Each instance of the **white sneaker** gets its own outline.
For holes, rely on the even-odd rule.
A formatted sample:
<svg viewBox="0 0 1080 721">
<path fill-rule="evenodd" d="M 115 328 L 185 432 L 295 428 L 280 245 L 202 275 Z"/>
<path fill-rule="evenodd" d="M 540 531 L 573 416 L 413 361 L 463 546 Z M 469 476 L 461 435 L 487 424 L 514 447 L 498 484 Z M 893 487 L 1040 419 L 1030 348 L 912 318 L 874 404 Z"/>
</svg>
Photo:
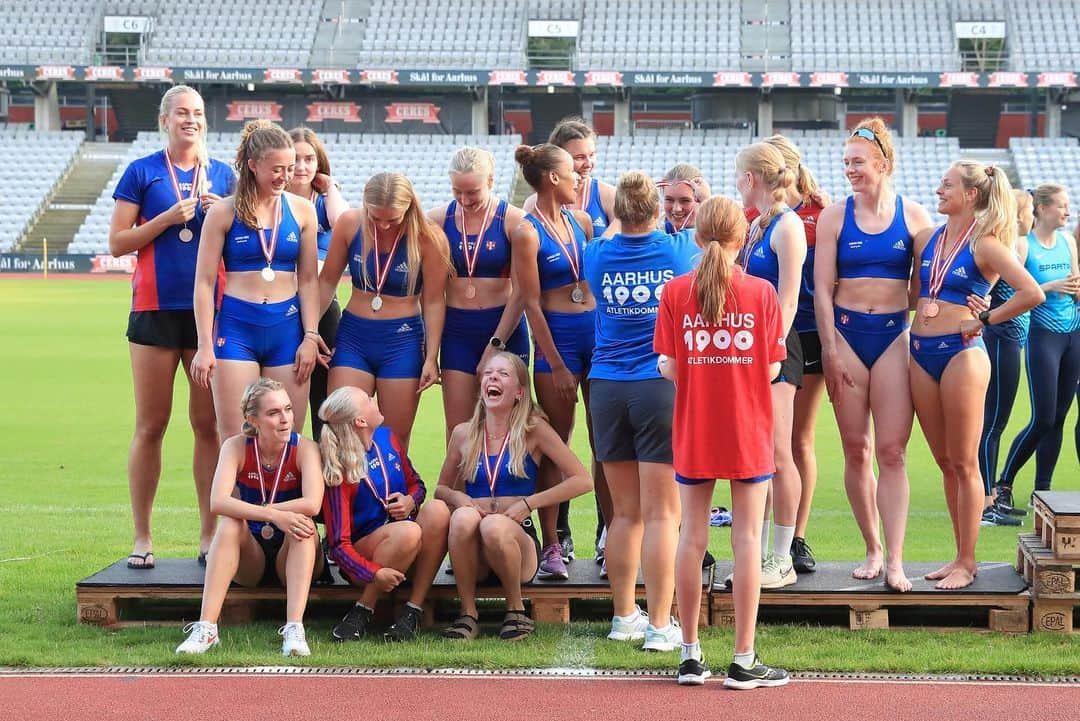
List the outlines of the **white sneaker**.
<svg viewBox="0 0 1080 721">
<path fill-rule="evenodd" d="M 646 651 L 671 652 L 679 648 L 682 642 L 682 629 L 675 620 L 671 619 L 666 627 L 657 629 L 651 623 L 646 627 L 645 638 L 642 648 Z"/>
<path fill-rule="evenodd" d="M 218 629 L 216 624 L 199 621 L 191 623 L 184 627 L 183 631 L 191 635 L 175 649 L 177 654 L 202 654 L 219 643 Z"/>
<path fill-rule="evenodd" d="M 283 637 L 282 650 L 282 655 L 287 656 L 310 656 L 311 654 L 308 644 L 306 640 L 305 631 L 302 623 L 296 622 L 290 622 L 281 627 L 277 632 Z"/>
<path fill-rule="evenodd" d="M 608 640 L 621 641 L 633 641 L 645 639 L 646 628 L 650 626 L 648 614 L 636 606 L 634 615 L 628 619 L 613 615 L 611 632 L 607 636 Z"/>
<path fill-rule="evenodd" d="M 797 575 L 793 567 L 793 563 L 790 555 L 785 555 L 781 558 L 771 554 L 762 565 L 761 576 L 761 589 L 777 589 L 794 584 L 797 580 Z"/>
</svg>

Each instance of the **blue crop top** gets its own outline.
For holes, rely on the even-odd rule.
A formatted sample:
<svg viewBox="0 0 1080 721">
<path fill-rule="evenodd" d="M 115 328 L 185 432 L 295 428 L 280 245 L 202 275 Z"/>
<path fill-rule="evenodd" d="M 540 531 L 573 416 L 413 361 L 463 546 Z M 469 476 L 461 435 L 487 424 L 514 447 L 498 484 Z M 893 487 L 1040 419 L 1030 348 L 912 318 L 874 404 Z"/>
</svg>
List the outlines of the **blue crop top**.
<svg viewBox="0 0 1080 721">
<path fill-rule="evenodd" d="M 751 275 L 768 281 L 778 291 L 779 273 L 779 261 L 778 256 L 771 245 L 771 236 L 777 224 L 784 214 L 792 212 L 790 208 L 785 208 L 782 213 L 775 216 L 753 246 L 746 249 L 747 255 L 743 258 L 745 271 Z"/>
<path fill-rule="evenodd" d="M 222 254 L 226 272 L 261 271 L 267 264 L 262 249 L 258 230 L 245 225 L 238 217 L 234 217 L 233 223 L 226 234 Z M 286 193 L 282 193 L 281 198 L 282 216 L 271 266 L 276 271 L 295 272 L 297 260 L 299 256 L 301 231 L 291 212 Z M 272 229 L 264 229 L 263 234 L 269 244 L 271 238 Z"/>
<path fill-rule="evenodd" d="M 581 210 L 588 214 L 593 223 L 593 237 L 597 238 L 601 236 L 607 228 L 610 221 L 602 205 L 600 193 L 599 180 L 595 178 L 590 178 L 590 196 L 587 204 Z"/>
<path fill-rule="evenodd" d="M 504 460 L 496 472 L 495 497 L 526 496 L 535 493 L 536 489 L 538 473 L 538 465 L 530 454 L 526 452 L 524 460 L 525 477 L 514 476 L 510 469 L 510 457 L 508 452 Z M 489 481 L 483 458 L 479 458 L 475 476 L 465 484 L 465 492 L 471 498 L 491 498 L 491 493 L 488 485 Z M 489 455 L 487 463 L 495 463 L 496 455 Z"/>
<path fill-rule="evenodd" d="M 574 235 L 574 246 L 567 248 L 572 254 L 576 253 L 575 261 L 578 265 L 579 278 L 575 278 L 568 259 L 559 242 L 548 233 L 540 219 L 531 214 L 526 215 L 526 219 L 534 226 L 539 238 L 537 260 L 541 290 L 544 291 L 573 284 L 585 276 L 580 265 L 584 255 L 584 247 L 587 241 L 585 234 L 570 210 L 562 209 L 563 216 L 568 219 Z"/>
<path fill-rule="evenodd" d="M 484 232 L 484 243 L 477 255 L 474 277 L 481 278 L 508 278 L 510 273 L 511 248 L 506 236 L 505 219 L 508 202 L 500 199 L 490 225 Z M 460 232 L 457 226 L 455 216 L 458 205 L 456 201 L 452 201 L 447 207 L 443 227 L 449 242 L 452 260 L 458 277 L 465 278 L 469 276 L 466 256 Z M 475 252 L 477 242 L 475 233 L 469 236 L 469 253 Z"/>
<path fill-rule="evenodd" d="M 328 217 L 326 206 L 326 196 L 320 194 L 315 197 L 314 202 L 318 226 L 317 231 L 317 237 L 318 257 L 320 261 L 325 260 L 329 248 L 332 230 Z"/>
<path fill-rule="evenodd" d="M 890 225 L 883 232 L 872 234 L 862 231 L 856 223 L 853 196 L 847 197 L 844 220 L 837 242 L 836 257 L 838 278 L 880 278 L 906 280 L 910 278 L 913 253 L 911 235 L 906 225 L 902 197 L 897 195 L 894 216 Z"/>
<path fill-rule="evenodd" d="M 379 253 L 379 268 L 388 274 L 381 292 L 384 296 L 406 297 L 410 295 L 408 288 L 408 275 L 409 265 L 407 249 L 407 239 L 403 236 L 399 242 L 392 257 L 387 253 Z M 353 288 L 375 293 L 377 282 L 376 269 L 373 249 L 369 250 L 365 258 L 367 275 L 365 280 L 361 256 L 363 244 L 363 228 L 357 230 L 349 249 L 349 267 Z M 422 275 L 418 269 L 414 295 L 420 293 L 422 286 Z M 389 271 L 385 271 L 388 262 L 391 266 Z"/>
<path fill-rule="evenodd" d="M 975 261 L 970 240 L 968 241 L 949 267 L 938 297 L 941 301 L 966 306 L 968 295 L 986 296 L 990 290 L 990 284 L 980 272 Z M 930 298 L 930 268 L 935 248 L 945 226 L 943 225 L 934 232 L 923 251 L 920 261 L 920 298 Z"/>
</svg>

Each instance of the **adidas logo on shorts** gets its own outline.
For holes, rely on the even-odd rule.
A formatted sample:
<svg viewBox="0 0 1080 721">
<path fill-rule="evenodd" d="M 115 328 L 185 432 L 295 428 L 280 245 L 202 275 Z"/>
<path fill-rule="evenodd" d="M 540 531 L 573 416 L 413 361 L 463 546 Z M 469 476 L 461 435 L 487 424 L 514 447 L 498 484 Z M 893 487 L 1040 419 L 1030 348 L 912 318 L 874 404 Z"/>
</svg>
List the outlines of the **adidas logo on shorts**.
<svg viewBox="0 0 1080 721">
<path fill-rule="evenodd" d="M 407 322 L 403 324 L 397 329 L 396 333 L 402 333 L 409 332 L 413 330 L 411 326 Z"/>
<path fill-rule="evenodd" d="M 895 320 L 891 320 L 891 319 L 887 322 L 886 327 L 894 327 L 896 323 L 895 324 Z"/>
<path fill-rule="evenodd" d="M 948 349 L 949 345 L 946 341 L 942 341 L 938 344 L 937 349 L 941 350 Z"/>
<path fill-rule="evenodd" d="M 892 247 L 894 249 L 907 251 L 907 248 L 903 240 L 898 240 Z"/>
<path fill-rule="evenodd" d="M 966 271 L 963 266 L 960 266 L 955 269 L 952 274 L 958 277 L 964 278 L 968 278 Z"/>
<path fill-rule="evenodd" d="M 394 272 L 399 273 L 407 274 L 409 271 L 409 269 L 407 261 L 403 261 L 394 268 Z"/>
<path fill-rule="evenodd" d="M 286 313 L 286 317 L 290 317 L 298 313 L 299 311 L 298 307 L 294 304 L 290 304 L 290 305 Z"/>
</svg>

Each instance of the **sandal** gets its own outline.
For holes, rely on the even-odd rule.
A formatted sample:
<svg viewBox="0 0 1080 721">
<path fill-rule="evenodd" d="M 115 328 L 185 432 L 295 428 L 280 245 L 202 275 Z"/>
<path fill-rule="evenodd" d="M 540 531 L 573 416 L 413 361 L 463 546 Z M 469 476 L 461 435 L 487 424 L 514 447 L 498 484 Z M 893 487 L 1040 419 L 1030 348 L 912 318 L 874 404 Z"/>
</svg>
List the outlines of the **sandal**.
<svg viewBox="0 0 1080 721">
<path fill-rule="evenodd" d="M 154 554 L 151 550 L 143 554 L 132 553 L 128 556 L 126 564 L 128 568 L 138 570 L 147 570 L 155 568 Z M 133 559 L 137 559 L 140 563 L 133 563 Z"/>
<path fill-rule="evenodd" d="M 523 611 L 508 611 L 503 621 L 499 635 L 502 640 L 509 641 L 516 641 L 524 639 L 531 634 L 534 629 L 534 623 L 532 619 Z"/>
<path fill-rule="evenodd" d="M 475 639 L 479 632 L 478 619 L 473 616 L 463 614 L 456 619 L 451 626 L 443 630 L 442 637 L 446 639 L 461 641 L 470 641 Z"/>
</svg>

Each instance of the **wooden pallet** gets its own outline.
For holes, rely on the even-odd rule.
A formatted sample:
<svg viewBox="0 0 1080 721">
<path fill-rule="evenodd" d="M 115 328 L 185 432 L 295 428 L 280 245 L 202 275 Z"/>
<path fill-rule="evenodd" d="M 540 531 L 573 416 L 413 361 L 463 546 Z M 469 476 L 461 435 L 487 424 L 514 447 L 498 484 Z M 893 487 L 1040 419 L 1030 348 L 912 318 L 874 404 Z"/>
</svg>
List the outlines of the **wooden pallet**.
<svg viewBox="0 0 1080 721">
<path fill-rule="evenodd" d="M 1077 587 L 1078 568 L 1080 570 L 1080 559 L 1063 559 L 1056 557 L 1038 534 L 1020 534 L 1018 544 L 1017 570 L 1032 587 L 1033 597 L 1040 598 L 1080 601 L 1080 591 Z"/>
<path fill-rule="evenodd" d="M 986 628 L 995 631 L 1014 633 L 1028 633 L 1030 618 L 1030 598 L 1021 579 L 1008 564 L 980 564 L 980 576 L 972 587 L 955 592 L 934 591 L 931 583 L 922 580 L 921 575 L 937 568 L 941 564 L 908 564 L 907 571 L 914 584 L 913 591 L 901 595 L 885 588 L 882 580 L 860 582 L 849 575 L 854 563 L 819 562 L 816 573 L 802 575 L 796 584 L 783 589 L 761 592 L 760 612 L 768 612 L 771 608 L 782 609 L 796 621 L 802 608 L 847 609 L 848 627 L 853 630 L 885 629 L 890 627 L 889 609 L 917 607 L 928 616 L 933 616 L 933 609 L 940 609 L 942 617 L 965 608 L 987 614 Z M 734 625 L 734 607 L 731 592 L 718 583 L 711 595 L 711 617 L 713 625 Z M 730 569 L 718 564 L 715 577 L 722 580 Z"/>
<path fill-rule="evenodd" d="M 120 627 L 158 622 L 132 619 L 132 613 L 148 601 L 182 601 L 196 603 L 202 598 L 203 569 L 193 560 L 159 559 L 154 570 L 142 571 L 128 570 L 123 559 L 76 584 L 77 617 L 80 623 L 109 627 Z M 599 568 L 588 559 L 570 564 L 571 578 L 565 581 L 536 581 L 523 587 L 523 597 L 531 603 L 533 616 L 537 621 L 566 624 L 570 620 L 572 603 L 576 601 L 611 601 L 609 582 L 599 577 Z M 259 602 L 286 600 L 284 589 L 274 586 L 250 588 L 235 586 L 229 590 L 222 612 L 224 623 L 245 623 L 254 620 Z M 333 584 L 313 584 L 309 597 L 309 607 L 328 602 L 351 603 L 357 599 L 359 592 L 340 578 L 333 568 Z M 457 591 L 452 575 L 445 574 L 445 566 L 436 578 L 426 605 L 426 623 L 434 622 L 434 606 L 437 601 L 457 601 Z M 709 588 L 712 582 L 712 567 L 703 571 L 703 590 L 698 621 L 705 626 L 709 621 Z M 476 592 L 479 599 L 496 599 L 504 597 L 500 586 L 480 586 Z M 404 602 L 409 589 L 401 588 L 383 606 L 384 615 L 392 614 L 392 607 Z M 644 597 L 644 587 L 639 578 L 638 595 Z"/>
<path fill-rule="evenodd" d="M 1080 559 L 1080 492 L 1068 491 L 1037 491 L 1033 494 L 1034 520 L 1035 533 L 1039 535 L 1044 545 L 1059 559 Z"/>
</svg>

